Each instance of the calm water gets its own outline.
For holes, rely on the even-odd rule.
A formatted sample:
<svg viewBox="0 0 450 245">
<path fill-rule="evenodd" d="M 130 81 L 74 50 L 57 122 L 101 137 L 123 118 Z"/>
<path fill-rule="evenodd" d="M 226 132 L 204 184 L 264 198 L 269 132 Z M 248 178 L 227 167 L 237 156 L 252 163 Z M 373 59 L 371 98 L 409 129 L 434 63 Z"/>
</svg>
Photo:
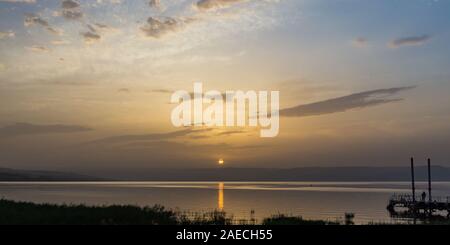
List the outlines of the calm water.
<svg viewBox="0 0 450 245">
<path fill-rule="evenodd" d="M 379 222 L 387 222 L 391 221 L 388 213 L 385 208 L 389 197 L 394 193 L 409 193 L 410 184 L 406 182 L 14 182 L 0 182 L 0 196 L 7 199 L 38 202 L 62 203 L 105 204 L 136 204 L 141 206 L 158 204 L 183 211 L 209 211 L 217 209 L 223 210 L 237 218 L 251 218 L 251 210 L 255 211 L 254 217 L 259 221 L 264 217 L 279 213 L 298 215 L 311 219 L 315 218 L 333 220 L 342 219 L 345 212 L 354 212 L 356 223 Z M 450 196 L 450 182 L 435 182 L 433 186 L 433 195 Z M 416 187 L 419 194 L 427 188 L 425 183 L 418 182 Z"/>
</svg>

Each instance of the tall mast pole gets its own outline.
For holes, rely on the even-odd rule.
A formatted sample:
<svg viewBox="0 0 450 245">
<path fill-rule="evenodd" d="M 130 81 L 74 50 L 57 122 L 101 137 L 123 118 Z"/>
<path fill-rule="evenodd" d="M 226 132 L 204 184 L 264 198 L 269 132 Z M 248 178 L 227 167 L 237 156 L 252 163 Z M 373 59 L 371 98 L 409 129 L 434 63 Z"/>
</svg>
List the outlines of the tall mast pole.
<svg viewBox="0 0 450 245">
<path fill-rule="evenodd" d="M 431 187 L 431 161 L 429 157 L 428 160 L 428 195 L 430 204 L 432 202 Z"/>
<path fill-rule="evenodd" d="M 411 158 L 411 173 L 412 189 L 412 199 L 414 204 L 416 202 L 415 197 L 415 186 L 414 171 L 414 160 L 415 159 Z"/>
</svg>

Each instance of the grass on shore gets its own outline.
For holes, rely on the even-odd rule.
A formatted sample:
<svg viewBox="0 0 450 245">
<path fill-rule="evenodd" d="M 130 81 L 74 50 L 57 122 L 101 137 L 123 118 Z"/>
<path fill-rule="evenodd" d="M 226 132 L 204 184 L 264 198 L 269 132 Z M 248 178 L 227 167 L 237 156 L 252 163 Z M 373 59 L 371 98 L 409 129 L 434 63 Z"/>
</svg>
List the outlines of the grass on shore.
<svg viewBox="0 0 450 245">
<path fill-rule="evenodd" d="M 288 216 L 281 214 L 279 215 L 273 216 L 269 218 L 265 218 L 262 223 L 262 225 L 338 225 L 342 224 L 336 221 L 332 222 L 333 221 L 315 220 L 305 220 L 301 217 L 295 216 Z"/>
<path fill-rule="evenodd" d="M 188 215 L 175 211 L 167 209 L 162 206 L 156 205 L 152 207 L 142 207 L 130 205 L 95 206 L 75 205 L 39 204 L 28 202 L 20 202 L 0 199 L 0 225 L 222 225 L 245 224 L 256 224 L 255 220 L 235 220 L 232 216 L 228 216 L 225 212 L 217 211 Z M 278 215 L 272 217 L 266 218 L 262 221 L 261 225 L 338 225 L 340 222 L 333 222 L 318 220 L 305 220 L 300 217 L 292 216 Z"/>
</svg>

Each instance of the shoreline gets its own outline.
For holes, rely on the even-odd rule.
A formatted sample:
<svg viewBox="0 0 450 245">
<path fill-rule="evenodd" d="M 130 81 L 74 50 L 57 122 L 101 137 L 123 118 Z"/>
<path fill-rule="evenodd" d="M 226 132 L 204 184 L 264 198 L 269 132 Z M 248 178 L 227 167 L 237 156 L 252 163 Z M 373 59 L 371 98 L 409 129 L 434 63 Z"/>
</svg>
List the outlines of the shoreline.
<svg viewBox="0 0 450 245">
<path fill-rule="evenodd" d="M 166 208 L 160 205 L 148 206 L 141 207 L 134 205 L 95 205 L 73 204 L 60 204 L 38 203 L 0 199 L 0 225 L 108 225 L 160 225 L 165 226 L 169 225 L 182 226 L 214 225 L 231 226 L 237 225 L 254 226 L 302 225 L 320 225 L 324 226 L 331 225 L 355 225 L 354 221 L 355 215 L 352 213 L 345 213 L 344 218 L 335 220 L 327 219 L 305 219 L 301 216 L 297 216 L 282 214 L 273 215 L 262 219 L 261 222 L 253 218 L 247 219 L 237 219 L 231 214 L 218 210 L 203 212 L 184 212 Z M 368 222 L 361 225 L 450 225 L 450 220 L 442 217 L 417 221 L 408 220 L 388 222 Z"/>
</svg>

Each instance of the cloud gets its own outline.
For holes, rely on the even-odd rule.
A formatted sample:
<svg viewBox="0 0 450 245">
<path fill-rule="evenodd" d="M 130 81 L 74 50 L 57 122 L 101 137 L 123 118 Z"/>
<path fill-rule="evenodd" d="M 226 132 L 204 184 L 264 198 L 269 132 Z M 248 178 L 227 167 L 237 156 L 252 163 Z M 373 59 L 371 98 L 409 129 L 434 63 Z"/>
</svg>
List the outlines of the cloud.
<svg viewBox="0 0 450 245">
<path fill-rule="evenodd" d="M 218 133 L 212 134 L 205 134 L 197 133 L 188 137 L 191 139 L 203 139 L 217 137 L 224 136 L 239 135 L 251 133 L 251 131 L 247 130 L 240 129 L 232 130 L 225 130 L 224 132 L 223 128 L 219 127 L 215 127 L 217 128 L 208 128 L 210 129 L 206 132 L 213 131 L 219 131 Z M 196 125 L 192 125 L 190 126 L 194 126 Z"/>
<path fill-rule="evenodd" d="M 127 93 L 131 92 L 130 89 L 126 88 L 125 88 L 118 89 L 118 92 L 121 93 Z"/>
<path fill-rule="evenodd" d="M 65 0 L 61 2 L 61 6 L 62 10 L 60 13 L 57 13 L 62 16 L 66 19 L 71 20 L 77 20 L 81 19 L 84 15 L 80 8 L 81 5 L 80 2 L 72 0 Z"/>
<path fill-rule="evenodd" d="M 80 35 L 84 37 L 85 43 L 90 44 L 100 41 L 102 39 L 102 35 L 104 34 L 113 33 L 117 30 L 107 25 L 98 23 L 94 23 L 96 24 L 87 24 L 88 31 L 84 32 L 81 32 Z"/>
<path fill-rule="evenodd" d="M 59 133 L 72 133 L 88 131 L 93 130 L 84 126 L 70 125 L 63 125 L 59 124 L 51 125 L 37 125 L 29 123 L 17 123 L 9 126 L 0 127 L 0 138 L 6 138 L 24 135 L 48 134 Z"/>
<path fill-rule="evenodd" d="M 148 91 L 154 93 L 168 94 L 172 94 L 176 92 L 175 90 L 165 89 L 155 89 Z M 189 92 L 190 98 L 191 99 L 198 95 L 204 98 L 215 99 L 217 99 L 213 96 L 207 96 L 204 94 L 197 94 L 193 92 Z M 221 99 L 224 100 L 226 99 L 226 93 L 222 93 L 221 95 Z"/>
<path fill-rule="evenodd" d="M 55 40 L 51 41 L 51 44 L 56 45 L 65 45 L 70 44 L 70 41 L 64 40 Z"/>
<path fill-rule="evenodd" d="M 166 133 L 158 133 L 138 135 L 123 135 L 104 138 L 88 142 L 88 144 L 109 144 L 126 143 L 136 141 L 153 141 L 171 139 L 179 137 L 201 133 L 207 132 L 213 130 L 212 128 L 196 129 L 197 130 L 190 128 L 177 131 Z"/>
<path fill-rule="evenodd" d="M 159 93 L 170 94 L 174 93 L 174 90 L 164 89 L 155 89 L 148 91 L 154 93 Z"/>
<path fill-rule="evenodd" d="M 140 28 L 144 35 L 147 37 L 158 39 L 172 33 L 175 33 L 183 29 L 187 25 L 193 22 L 195 20 L 191 18 L 185 19 L 177 19 L 170 17 L 165 17 L 159 18 L 153 17 L 149 17 L 145 25 Z"/>
<path fill-rule="evenodd" d="M 29 13 L 27 14 L 25 14 L 25 16 L 24 25 L 27 27 L 32 27 L 30 26 L 38 25 L 44 27 L 45 29 L 53 34 L 59 35 L 63 32 L 60 30 L 56 29 L 49 25 L 48 21 L 47 21 L 43 19 L 39 16 L 35 14 Z"/>
<path fill-rule="evenodd" d="M 161 8 L 161 4 L 160 0 L 150 0 L 149 2 L 149 6 L 152 8 L 159 9 Z"/>
<path fill-rule="evenodd" d="M 25 3 L 32 4 L 36 3 L 36 0 L 0 0 L 0 2 L 15 3 Z"/>
<path fill-rule="evenodd" d="M 61 13 L 61 15 L 65 18 L 69 20 L 78 20 L 82 18 L 84 16 L 82 12 L 79 10 L 64 9 Z"/>
<path fill-rule="evenodd" d="M 45 20 L 43 19 L 39 16 L 35 14 L 30 13 L 26 13 L 25 16 L 24 25 L 28 27 L 28 26 L 39 25 L 46 27 L 50 26 L 49 25 L 49 23 Z"/>
<path fill-rule="evenodd" d="M 234 4 L 242 2 L 244 2 L 244 0 L 200 0 L 194 5 L 200 10 L 208 10 L 222 8 L 227 7 Z"/>
<path fill-rule="evenodd" d="M 101 36 L 100 35 L 96 33 L 91 31 L 86 31 L 88 32 L 81 32 L 80 34 L 84 39 L 85 43 L 90 44 L 92 44 L 101 40 Z"/>
<path fill-rule="evenodd" d="M 177 154 L 182 155 L 189 154 L 193 152 L 202 152 L 206 154 L 210 154 L 214 155 L 218 153 L 220 154 L 227 153 L 235 153 L 257 149 L 265 148 L 270 146 L 264 145 L 232 145 L 227 143 L 203 144 L 194 144 L 186 142 L 179 142 L 167 141 L 163 140 L 161 141 L 146 141 L 132 142 L 123 146 L 130 148 L 145 148 L 148 152 L 152 152 L 152 154 L 167 154 L 170 152 L 177 152 Z"/>
<path fill-rule="evenodd" d="M 243 29 L 247 26 L 252 29 L 267 27 L 263 22 L 264 16 L 255 16 L 254 8 L 245 8 L 249 6 L 242 6 L 242 8 L 237 8 L 232 11 L 226 12 L 231 9 L 226 9 L 226 7 L 232 7 L 234 4 L 247 2 L 249 0 L 196 0 L 191 5 L 192 9 L 185 9 L 179 17 L 149 17 L 143 26 L 139 28 L 144 37 L 158 39 L 165 37 L 169 34 L 173 34 L 181 31 L 191 26 L 192 23 L 206 23 L 200 30 L 208 32 L 207 36 L 211 37 L 210 39 L 224 34 L 223 30 L 235 31 Z M 235 21 L 239 28 L 235 27 L 228 29 L 228 25 L 225 20 L 232 19 L 238 20 L 240 15 L 245 15 L 246 12 L 251 12 L 254 21 L 248 22 L 247 19 L 243 20 L 247 23 Z M 264 6 L 268 3 L 274 3 L 280 0 L 265 0 L 263 1 L 253 1 L 255 9 L 259 5 Z M 215 9 L 223 9 L 226 13 L 219 14 L 207 10 L 213 10 Z M 216 26 L 216 30 L 212 30 L 213 27 Z M 223 20 L 225 21 L 212 21 L 214 20 Z M 258 12 L 261 11 L 258 7 Z"/>
<path fill-rule="evenodd" d="M 15 37 L 15 33 L 11 31 L 5 32 L 1 32 L 0 30 L 0 40 L 2 39 L 9 38 L 13 38 Z"/>
<path fill-rule="evenodd" d="M 367 47 L 368 43 L 368 40 L 365 38 L 363 37 L 359 37 L 355 39 L 352 42 L 353 46 L 360 48 Z"/>
<path fill-rule="evenodd" d="M 63 9 L 71 9 L 80 7 L 80 3 L 78 1 L 70 0 L 65 0 L 61 2 L 61 5 Z"/>
<path fill-rule="evenodd" d="M 248 131 L 244 130 L 230 130 L 228 131 L 224 131 L 217 134 L 216 136 L 228 136 L 232 135 L 241 134 L 248 133 Z"/>
<path fill-rule="evenodd" d="M 50 49 L 44 46 L 43 46 L 34 45 L 30 47 L 26 47 L 26 49 L 31 51 L 34 52 L 39 53 L 46 52 L 50 52 Z"/>
<path fill-rule="evenodd" d="M 397 88 L 381 89 L 352 94 L 346 96 L 313 103 L 280 110 L 280 116 L 291 117 L 302 117 L 344 112 L 353 109 L 362 108 L 384 104 L 392 102 L 400 101 L 403 99 L 393 98 L 388 98 L 391 96 L 403 91 L 412 89 L 416 87 L 399 87 Z"/>
<path fill-rule="evenodd" d="M 112 32 L 117 31 L 116 29 L 109 26 L 105 24 L 97 23 L 92 24 L 94 25 L 88 25 L 90 29 L 95 31 L 96 32 L 104 32 L 104 33 L 108 32 Z"/>
<path fill-rule="evenodd" d="M 95 24 L 88 24 L 87 26 L 90 31 L 97 34 L 101 36 L 109 34 L 113 34 L 118 32 L 118 30 L 117 29 L 112 27 L 105 24 L 97 23 L 93 23 Z"/>
<path fill-rule="evenodd" d="M 397 48 L 403 46 L 419 46 L 424 44 L 432 38 L 431 36 L 427 35 L 423 35 L 421 36 L 417 36 L 405 37 L 393 40 L 387 45 L 392 48 Z"/>
</svg>

